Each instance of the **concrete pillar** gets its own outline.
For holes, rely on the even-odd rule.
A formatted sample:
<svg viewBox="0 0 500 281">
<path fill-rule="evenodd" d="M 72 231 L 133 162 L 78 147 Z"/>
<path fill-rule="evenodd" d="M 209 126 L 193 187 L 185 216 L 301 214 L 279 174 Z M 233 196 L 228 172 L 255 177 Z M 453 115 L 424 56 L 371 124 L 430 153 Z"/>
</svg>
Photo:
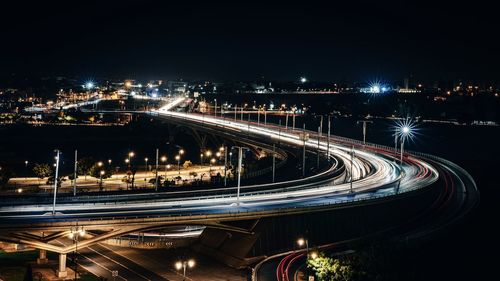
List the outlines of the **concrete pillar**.
<svg viewBox="0 0 500 281">
<path fill-rule="evenodd" d="M 56 272 L 57 277 L 62 278 L 67 277 L 66 264 L 66 254 L 59 254 L 59 266 L 57 271 Z"/>
<path fill-rule="evenodd" d="M 46 254 L 46 250 L 40 249 L 39 252 L 39 257 L 37 259 L 37 264 L 44 264 L 48 262 L 48 260 Z"/>
</svg>

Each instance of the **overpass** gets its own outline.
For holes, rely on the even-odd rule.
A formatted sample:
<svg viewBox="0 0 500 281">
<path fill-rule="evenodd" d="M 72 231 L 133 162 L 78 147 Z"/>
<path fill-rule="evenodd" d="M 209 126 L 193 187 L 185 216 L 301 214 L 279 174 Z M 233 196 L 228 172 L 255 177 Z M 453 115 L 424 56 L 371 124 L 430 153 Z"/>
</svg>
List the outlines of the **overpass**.
<svg viewBox="0 0 500 281">
<path fill-rule="evenodd" d="M 316 154 L 329 162 L 321 172 L 304 178 L 282 182 L 242 187 L 239 198 L 235 187 L 180 192 L 135 194 L 122 194 L 114 196 L 72 197 L 59 200 L 53 216 L 51 202 L 31 202 L 20 199 L 0 203 L 0 240 L 32 246 L 41 250 L 41 261 L 45 256 L 45 250 L 60 253 L 60 277 L 65 275 L 66 254 L 76 250 L 76 244 L 62 246 L 51 243 L 56 239 L 69 235 L 73 226 L 85 229 L 86 233 L 83 240 L 77 244 L 81 248 L 112 238 L 136 232 L 152 230 L 178 225 L 200 225 L 206 227 L 197 248 L 237 267 L 252 263 L 262 256 L 250 257 L 246 256 L 259 238 L 271 235 L 265 224 L 271 222 L 281 225 L 287 225 L 281 218 L 326 213 L 340 219 L 337 215 L 345 210 L 358 209 L 375 206 L 380 209 L 390 207 L 399 212 L 406 203 L 422 201 L 422 208 L 402 213 L 412 218 L 429 209 L 436 210 L 440 208 L 453 209 L 449 216 L 437 225 L 426 229 L 429 233 L 465 215 L 477 203 L 478 193 L 474 182 L 467 172 L 449 161 L 434 156 L 414 152 L 406 153 L 401 164 L 398 163 L 399 150 L 375 144 L 364 144 L 355 140 L 333 136 L 328 137 L 317 132 L 282 127 L 278 125 L 239 121 L 227 118 L 171 111 L 184 101 L 180 97 L 159 110 L 147 112 L 151 117 L 211 132 L 240 142 L 251 141 L 267 146 L 274 144 L 305 150 L 309 156 Z M 414 235 L 427 235 L 424 231 Z M 220 233 L 230 233 L 229 237 Z"/>
</svg>

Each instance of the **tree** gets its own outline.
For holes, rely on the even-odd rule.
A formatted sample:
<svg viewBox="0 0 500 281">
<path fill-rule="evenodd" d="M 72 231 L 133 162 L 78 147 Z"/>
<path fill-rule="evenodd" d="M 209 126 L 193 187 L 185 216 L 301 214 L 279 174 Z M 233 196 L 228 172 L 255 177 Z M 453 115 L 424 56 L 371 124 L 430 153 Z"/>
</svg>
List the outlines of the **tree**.
<svg viewBox="0 0 500 281">
<path fill-rule="evenodd" d="M 85 181 L 88 174 L 89 176 L 90 170 L 95 164 L 95 162 L 93 158 L 89 157 L 85 157 L 79 160 L 78 159 L 77 170 L 77 174 L 80 175 L 84 175 Z"/>
<path fill-rule="evenodd" d="M 361 264 L 356 256 L 348 256 L 344 257 L 334 258 L 327 256 L 323 253 L 320 253 L 317 258 L 312 259 L 311 257 L 308 261 L 308 267 L 314 270 L 316 275 L 320 281 L 348 281 L 367 280 L 367 273 L 361 268 Z"/>
<path fill-rule="evenodd" d="M 49 164 L 40 164 L 36 163 L 33 168 L 33 171 L 34 173 L 40 180 L 51 175 L 52 175 L 52 170 Z"/>
<path fill-rule="evenodd" d="M 104 179 L 109 178 L 113 175 L 114 171 L 113 170 L 110 166 L 100 166 L 96 163 L 90 167 L 88 171 L 88 174 L 93 177 L 96 178 L 100 179 L 100 178 Z M 101 171 L 104 171 L 104 174 L 101 175 Z"/>
<path fill-rule="evenodd" d="M 182 165 L 184 169 L 187 169 L 192 166 L 192 162 L 190 160 L 186 160 L 183 164 L 184 165 Z"/>
</svg>

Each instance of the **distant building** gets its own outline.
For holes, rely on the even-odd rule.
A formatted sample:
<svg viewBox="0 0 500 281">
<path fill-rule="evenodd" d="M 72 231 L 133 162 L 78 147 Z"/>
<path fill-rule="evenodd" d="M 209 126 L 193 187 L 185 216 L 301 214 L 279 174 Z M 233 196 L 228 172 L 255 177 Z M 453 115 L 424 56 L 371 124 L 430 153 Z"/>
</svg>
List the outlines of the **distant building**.
<svg viewBox="0 0 500 281">
<path fill-rule="evenodd" d="M 178 94 L 183 94 L 187 92 L 188 86 L 187 82 L 179 81 L 168 81 L 167 84 L 168 95 L 169 94 L 173 95 Z"/>
</svg>

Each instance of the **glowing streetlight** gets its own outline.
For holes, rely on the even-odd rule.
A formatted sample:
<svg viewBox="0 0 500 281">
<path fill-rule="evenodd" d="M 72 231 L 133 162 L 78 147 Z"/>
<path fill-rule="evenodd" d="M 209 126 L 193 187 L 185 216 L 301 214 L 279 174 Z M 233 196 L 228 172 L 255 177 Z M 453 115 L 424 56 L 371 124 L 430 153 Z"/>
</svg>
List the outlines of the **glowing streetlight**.
<svg viewBox="0 0 500 281">
<path fill-rule="evenodd" d="M 100 161 L 97 163 L 98 167 L 102 167 L 103 166 L 103 162 Z"/>
<path fill-rule="evenodd" d="M 183 280 L 187 279 L 186 278 L 186 268 L 193 268 L 195 265 L 195 261 L 192 259 L 189 260 L 179 261 L 175 263 L 175 268 L 178 270 L 183 270 Z"/>
<path fill-rule="evenodd" d="M 102 169 L 99 174 L 100 178 L 100 182 L 99 185 L 101 186 L 99 186 L 102 191 L 102 177 L 105 173 L 104 169 L 103 171 Z"/>
<path fill-rule="evenodd" d="M 179 150 L 179 155 L 182 155 L 186 152 L 182 149 Z"/>
<path fill-rule="evenodd" d="M 408 125 L 404 125 L 400 128 L 401 132 L 401 149 L 400 160 L 400 164 L 402 165 L 404 150 L 404 144 L 407 137 L 411 135 L 411 127 Z"/>
<path fill-rule="evenodd" d="M 213 157 L 210 161 L 210 167 L 209 172 L 213 171 L 212 170 L 212 166 L 216 161 L 215 157 L 214 159 Z"/>
<path fill-rule="evenodd" d="M 180 177 L 180 157 L 181 159 L 180 155 L 176 155 L 175 157 L 175 161 L 176 159 L 178 163 L 178 174 Z"/>
<path fill-rule="evenodd" d="M 112 159 L 108 159 L 108 164 L 111 165 L 112 161 Z"/>
<path fill-rule="evenodd" d="M 316 259 L 318 257 L 318 253 L 314 251 L 315 252 L 311 252 L 310 257 L 312 259 Z"/>
<path fill-rule="evenodd" d="M 88 89 L 92 89 L 94 87 L 94 83 L 92 81 L 88 81 L 87 83 L 86 81 L 85 87 Z"/>
<path fill-rule="evenodd" d="M 305 77 L 300 77 L 300 82 L 302 83 L 306 83 L 307 82 L 307 78 Z"/>
<path fill-rule="evenodd" d="M 309 248 L 308 239 L 306 238 L 299 238 L 297 241 L 297 243 L 299 247 L 303 247 L 305 244 L 306 248 L 306 255 L 307 253 L 306 257 L 308 260 L 309 256 Z"/>
<path fill-rule="evenodd" d="M 145 159 L 144 157 L 145 165 L 146 176 L 145 179 L 146 179 L 148 171 L 148 164 L 147 164 L 149 159 L 146 157 Z"/>
<path fill-rule="evenodd" d="M 161 162 L 165 164 L 165 181 L 167 177 L 167 166 L 168 166 L 166 162 L 167 161 L 167 157 L 166 156 L 162 156 L 160 160 L 161 160 Z"/>
</svg>

